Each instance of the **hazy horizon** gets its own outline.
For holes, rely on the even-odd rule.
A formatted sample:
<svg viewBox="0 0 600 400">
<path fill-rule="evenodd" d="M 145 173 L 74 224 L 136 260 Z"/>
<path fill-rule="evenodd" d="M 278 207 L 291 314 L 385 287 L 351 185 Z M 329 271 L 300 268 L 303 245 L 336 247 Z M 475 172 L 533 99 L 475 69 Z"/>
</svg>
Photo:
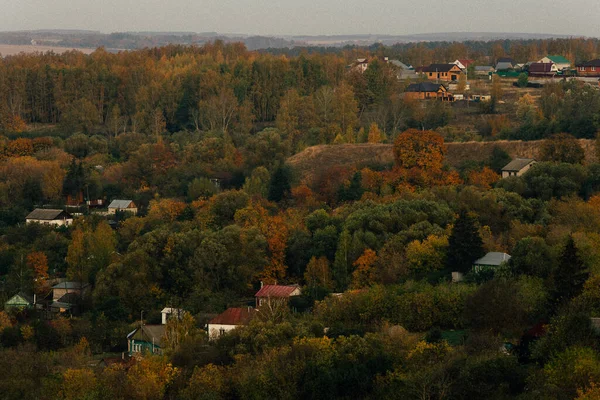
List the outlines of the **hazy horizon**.
<svg viewBox="0 0 600 400">
<path fill-rule="evenodd" d="M 347 35 L 362 34 L 385 35 L 405 35 L 451 32 L 548 34 L 599 37 L 600 33 L 597 22 L 600 18 L 600 8 L 595 0 L 572 0 L 568 6 L 533 0 L 527 3 L 510 0 L 499 2 L 495 0 L 442 0 L 431 7 L 429 2 L 418 3 L 405 1 L 377 0 L 370 2 L 354 0 L 326 0 L 304 4 L 289 0 L 281 0 L 277 3 L 260 0 L 207 0 L 195 2 L 188 0 L 173 0 L 167 3 L 161 0 L 106 0 L 97 3 L 86 0 L 31 0 L 27 3 L 1 0 L 0 5 L 4 11 L 0 17 L 0 31 L 41 30 L 56 30 L 63 29 L 99 31 L 104 33 L 121 32 L 215 32 L 225 34 L 280 36 L 305 35 Z"/>
</svg>

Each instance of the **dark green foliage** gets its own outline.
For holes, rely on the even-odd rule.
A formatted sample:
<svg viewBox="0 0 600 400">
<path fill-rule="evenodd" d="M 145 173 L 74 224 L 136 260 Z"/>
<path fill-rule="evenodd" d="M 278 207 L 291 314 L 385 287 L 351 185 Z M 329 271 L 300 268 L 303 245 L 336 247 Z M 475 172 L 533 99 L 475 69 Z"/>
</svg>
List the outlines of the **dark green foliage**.
<svg viewBox="0 0 600 400">
<path fill-rule="evenodd" d="M 63 194 L 66 196 L 71 196 L 76 198 L 83 190 L 85 186 L 86 182 L 86 176 L 84 168 L 82 162 L 77 162 L 74 158 L 70 164 L 65 177 L 63 185 Z"/>
<path fill-rule="evenodd" d="M 447 266 L 453 270 L 465 273 L 470 271 L 474 261 L 486 255 L 483 249 L 483 243 L 477 227 L 477 219 L 463 210 L 459 213 L 459 217 L 455 222 L 452 232 L 449 238 L 449 246 L 447 254 Z"/>
<path fill-rule="evenodd" d="M 523 88 L 527 87 L 528 83 L 528 74 L 526 73 L 521 73 L 518 77 L 517 83 L 519 87 Z"/>
<path fill-rule="evenodd" d="M 559 258 L 557 267 L 553 276 L 554 288 L 553 297 L 558 303 L 563 303 L 573 298 L 582 292 L 584 283 L 589 278 L 589 273 L 585 265 L 579 255 L 572 236 L 569 236 L 566 245 Z"/>
<path fill-rule="evenodd" d="M 291 190 L 291 172 L 289 167 L 284 166 L 280 166 L 274 171 L 270 182 L 268 194 L 268 199 L 271 201 L 279 202 L 289 197 Z"/>
<path fill-rule="evenodd" d="M 502 168 L 508 164 L 512 159 L 508 153 L 498 146 L 494 146 L 492 150 L 492 154 L 488 163 L 489 167 L 497 173 L 501 173 Z"/>
<path fill-rule="evenodd" d="M 551 249 L 541 237 L 529 237 L 518 241 L 511 253 L 512 257 L 510 261 L 514 273 L 519 274 L 525 274 L 545 278 L 549 277 L 554 269 L 554 256 Z"/>
</svg>

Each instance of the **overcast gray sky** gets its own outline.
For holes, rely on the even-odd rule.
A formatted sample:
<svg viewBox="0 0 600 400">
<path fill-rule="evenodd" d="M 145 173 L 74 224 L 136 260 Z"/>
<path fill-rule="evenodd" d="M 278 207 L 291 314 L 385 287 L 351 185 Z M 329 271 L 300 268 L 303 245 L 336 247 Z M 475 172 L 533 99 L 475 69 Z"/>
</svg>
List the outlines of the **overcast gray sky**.
<svg viewBox="0 0 600 400">
<path fill-rule="evenodd" d="M 600 36 L 600 2 L 596 0 L 441 0 L 428 1 L 406 0 L 161 0 L 0 0 L 0 31 L 38 29 L 87 29 L 105 32 L 130 31 L 181 31 L 259 34 L 263 35 L 304 34 L 355 34 L 359 33 L 402 34 L 441 32 L 514 32 L 547 33 Z"/>
</svg>

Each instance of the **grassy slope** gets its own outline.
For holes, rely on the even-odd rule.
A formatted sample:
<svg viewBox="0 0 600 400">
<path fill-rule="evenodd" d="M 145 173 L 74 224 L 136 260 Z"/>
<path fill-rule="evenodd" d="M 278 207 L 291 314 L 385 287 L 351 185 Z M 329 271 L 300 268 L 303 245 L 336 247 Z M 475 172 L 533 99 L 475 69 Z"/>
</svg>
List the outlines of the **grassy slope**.
<svg viewBox="0 0 600 400">
<path fill-rule="evenodd" d="M 310 183 L 317 173 L 325 171 L 333 167 L 344 167 L 355 168 L 376 164 L 389 164 L 393 163 L 392 145 L 386 144 L 345 144 L 341 145 L 322 145 L 310 147 L 288 159 L 288 164 L 298 171 L 302 180 Z M 502 148 L 512 157 L 538 158 L 541 141 L 495 141 L 491 142 L 446 143 L 448 150 L 446 157 L 446 163 L 454 168 L 467 160 L 484 161 L 490 158 L 494 145 Z M 594 141 L 581 139 L 580 142 L 585 151 L 587 162 L 595 162 L 595 154 Z"/>
</svg>

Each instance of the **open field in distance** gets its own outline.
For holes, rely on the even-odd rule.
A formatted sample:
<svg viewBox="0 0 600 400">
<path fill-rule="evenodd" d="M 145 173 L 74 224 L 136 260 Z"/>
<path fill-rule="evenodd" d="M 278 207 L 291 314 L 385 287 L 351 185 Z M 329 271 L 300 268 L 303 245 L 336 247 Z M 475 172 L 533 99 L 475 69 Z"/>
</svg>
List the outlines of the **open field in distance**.
<svg viewBox="0 0 600 400">
<path fill-rule="evenodd" d="M 20 54 L 21 53 L 30 53 L 41 52 L 43 53 L 47 52 L 52 51 L 56 53 L 63 53 L 67 51 L 74 50 L 80 51 L 85 54 L 90 54 L 95 51 L 95 49 L 89 48 L 58 47 L 54 46 L 43 46 L 21 45 L 16 45 L 0 44 L 0 55 L 4 56 Z"/>
</svg>

